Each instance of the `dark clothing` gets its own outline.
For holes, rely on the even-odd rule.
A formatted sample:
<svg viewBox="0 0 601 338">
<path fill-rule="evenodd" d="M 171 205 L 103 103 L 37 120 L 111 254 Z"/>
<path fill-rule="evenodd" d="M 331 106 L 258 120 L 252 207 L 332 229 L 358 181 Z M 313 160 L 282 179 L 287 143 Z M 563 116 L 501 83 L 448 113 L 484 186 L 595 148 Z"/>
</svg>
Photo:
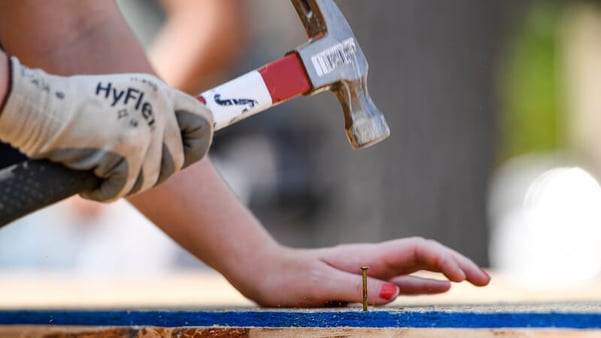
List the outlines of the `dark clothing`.
<svg viewBox="0 0 601 338">
<path fill-rule="evenodd" d="M 10 165 L 21 162 L 27 160 L 27 157 L 14 148 L 7 144 L 0 142 L 0 168 L 4 168 Z"/>
</svg>

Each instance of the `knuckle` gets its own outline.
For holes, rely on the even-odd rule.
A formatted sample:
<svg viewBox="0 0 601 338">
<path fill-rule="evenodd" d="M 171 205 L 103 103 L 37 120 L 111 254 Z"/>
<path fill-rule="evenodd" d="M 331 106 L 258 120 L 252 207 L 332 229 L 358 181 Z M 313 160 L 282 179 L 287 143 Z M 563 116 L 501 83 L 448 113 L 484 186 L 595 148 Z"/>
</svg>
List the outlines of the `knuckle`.
<svg viewBox="0 0 601 338">
<path fill-rule="evenodd" d="M 415 244 L 416 247 L 419 247 L 424 245 L 427 244 L 427 239 L 421 236 L 413 236 L 407 239 L 409 240 L 409 241 Z"/>
</svg>

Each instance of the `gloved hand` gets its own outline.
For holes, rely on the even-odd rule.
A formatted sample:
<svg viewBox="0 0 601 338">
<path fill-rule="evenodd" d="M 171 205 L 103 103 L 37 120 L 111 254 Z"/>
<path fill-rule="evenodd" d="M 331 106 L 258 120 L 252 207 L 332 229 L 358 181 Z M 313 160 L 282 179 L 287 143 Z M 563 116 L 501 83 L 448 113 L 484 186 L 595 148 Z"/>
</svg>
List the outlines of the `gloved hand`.
<svg viewBox="0 0 601 338">
<path fill-rule="evenodd" d="M 11 84 L 4 107 L 0 113 L 0 140 L 9 143 L 31 158 L 45 158 L 79 170 L 92 170 L 98 176 L 105 179 L 96 190 L 80 193 L 85 198 L 101 201 L 108 201 L 151 188 L 182 168 L 202 158 L 207 152 L 211 142 L 213 130 L 212 116 L 209 110 L 193 97 L 170 87 L 154 76 L 141 74 L 83 75 L 67 77 L 51 75 L 41 70 L 27 68 L 14 57 L 9 60 L 11 67 Z"/>
</svg>

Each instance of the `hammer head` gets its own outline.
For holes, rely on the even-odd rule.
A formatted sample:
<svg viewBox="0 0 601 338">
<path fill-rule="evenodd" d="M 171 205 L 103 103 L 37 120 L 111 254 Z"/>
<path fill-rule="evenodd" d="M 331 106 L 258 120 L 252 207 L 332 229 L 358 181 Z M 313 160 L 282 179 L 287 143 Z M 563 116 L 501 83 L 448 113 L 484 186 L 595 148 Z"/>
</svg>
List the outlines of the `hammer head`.
<svg viewBox="0 0 601 338">
<path fill-rule="evenodd" d="M 367 88 L 368 63 L 347 21 L 333 0 L 291 0 L 304 26 L 309 39 L 308 43 L 295 49 L 303 63 L 313 90 L 308 94 L 314 94 L 325 90 L 329 90 L 335 93 L 343 108 L 345 120 L 345 127 L 348 140 L 355 149 L 362 149 L 377 143 L 388 137 L 390 133 L 389 128 L 383 115 L 374 104 L 369 95 Z"/>
</svg>

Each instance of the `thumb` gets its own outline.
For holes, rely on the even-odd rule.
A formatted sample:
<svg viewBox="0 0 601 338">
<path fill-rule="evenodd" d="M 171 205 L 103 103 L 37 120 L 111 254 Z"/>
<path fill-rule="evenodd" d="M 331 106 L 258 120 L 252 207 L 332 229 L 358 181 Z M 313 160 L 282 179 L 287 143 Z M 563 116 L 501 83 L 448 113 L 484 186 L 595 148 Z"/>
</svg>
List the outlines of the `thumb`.
<svg viewBox="0 0 601 338">
<path fill-rule="evenodd" d="M 184 168 L 202 159 L 207 153 L 211 145 L 213 133 L 212 128 L 212 123 L 208 120 L 196 114 L 185 111 L 176 111 L 175 113 L 181 131 L 184 154 L 184 162 L 182 168 Z"/>
<path fill-rule="evenodd" d="M 212 114 L 208 108 L 194 97 L 176 90 L 175 93 L 175 99 L 174 108 L 177 122 L 181 131 L 182 139 L 184 150 L 184 168 L 193 163 L 202 159 L 207 152 L 211 144 L 213 135 L 213 119 Z"/>
</svg>

